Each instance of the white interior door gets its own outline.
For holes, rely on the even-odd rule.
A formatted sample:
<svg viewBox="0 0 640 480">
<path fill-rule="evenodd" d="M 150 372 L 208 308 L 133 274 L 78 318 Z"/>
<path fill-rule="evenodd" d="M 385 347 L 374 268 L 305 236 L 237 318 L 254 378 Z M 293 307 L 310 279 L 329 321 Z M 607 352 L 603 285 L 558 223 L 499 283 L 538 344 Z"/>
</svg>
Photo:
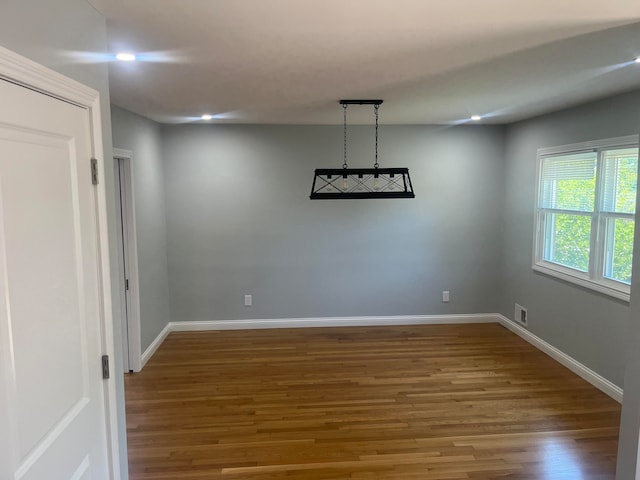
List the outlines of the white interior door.
<svg viewBox="0 0 640 480">
<path fill-rule="evenodd" d="M 104 387 L 101 372 L 101 305 L 96 196 L 91 180 L 91 118 L 88 110 L 0 79 L 0 480 L 100 480 L 109 478 Z"/>
</svg>

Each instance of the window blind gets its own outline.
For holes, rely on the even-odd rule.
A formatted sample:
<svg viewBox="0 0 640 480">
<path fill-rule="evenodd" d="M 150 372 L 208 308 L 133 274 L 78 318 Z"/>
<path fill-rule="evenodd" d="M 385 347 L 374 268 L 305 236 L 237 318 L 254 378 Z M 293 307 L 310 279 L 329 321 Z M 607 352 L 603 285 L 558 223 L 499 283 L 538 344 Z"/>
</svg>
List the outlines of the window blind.
<svg viewBox="0 0 640 480">
<path fill-rule="evenodd" d="M 576 153 L 546 157 L 541 159 L 540 184 L 540 208 L 566 210 L 584 212 L 594 212 L 596 182 L 597 154 L 595 150 Z"/>
</svg>

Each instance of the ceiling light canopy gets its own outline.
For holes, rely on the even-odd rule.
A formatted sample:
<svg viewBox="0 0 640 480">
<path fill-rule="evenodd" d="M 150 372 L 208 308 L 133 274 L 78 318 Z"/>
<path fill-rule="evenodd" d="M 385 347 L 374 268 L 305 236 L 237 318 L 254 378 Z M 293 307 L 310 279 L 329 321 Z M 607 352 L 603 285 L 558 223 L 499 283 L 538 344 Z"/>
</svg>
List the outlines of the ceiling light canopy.
<svg viewBox="0 0 640 480">
<path fill-rule="evenodd" d="M 395 198 L 415 198 L 408 168 L 379 168 L 378 157 L 378 146 L 379 108 L 383 100 L 339 100 L 343 107 L 344 125 L 344 158 L 342 168 L 332 169 L 315 169 L 310 199 L 344 199 Z M 347 161 L 347 107 L 354 104 L 359 105 L 373 105 L 375 116 L 375 162 L 372 168 L 348 168 Z"/>
<path fill-rule="evenodd" d="M 136 56 L 134 53 L 126 52 L 121 52 L 116 54 L 116 59 L 119 61 L 128 62 L 132 62 L 136 60 Z"/>
</svg>

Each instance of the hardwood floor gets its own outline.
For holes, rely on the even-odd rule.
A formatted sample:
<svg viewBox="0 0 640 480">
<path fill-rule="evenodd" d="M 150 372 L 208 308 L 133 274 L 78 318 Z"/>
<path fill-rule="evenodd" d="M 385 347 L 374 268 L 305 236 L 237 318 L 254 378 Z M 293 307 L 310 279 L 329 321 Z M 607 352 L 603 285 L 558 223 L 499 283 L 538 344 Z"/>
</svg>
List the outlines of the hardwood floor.
<svg viewBox="0 0 640 480">
<path fill-rule="evenodd" d="M 130 471 L 132 480 L 167 479 L 201 480 L 350 479 L 356 480 L 467 479 L 614 479 L 620 405 L 518 337 L 497 324 L 453 325 L 301 329 L 171 333 L 141 373 L 125 377 Z"/>
</svg>

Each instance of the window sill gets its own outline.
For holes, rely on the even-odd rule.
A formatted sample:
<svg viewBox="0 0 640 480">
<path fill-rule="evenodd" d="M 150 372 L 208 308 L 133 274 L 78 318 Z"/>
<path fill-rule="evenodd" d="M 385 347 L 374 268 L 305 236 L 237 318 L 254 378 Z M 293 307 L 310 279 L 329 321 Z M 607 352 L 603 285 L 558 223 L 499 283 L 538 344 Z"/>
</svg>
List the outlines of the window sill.
<svg viewBox="0 0 640 480">
<path fill-rule="evenodd" d="M 534 263 L 532 267 L 534 271 L 539 272 L 594 291 L 607 295 L 626 302 L 630 302 L 630 292 L 626 290 L 613 287 L 614 282 L 610 285 L 595 282 L 588 279 L 572 273 L 570 269 L 566 269 L 562 267 L 547 263 L 541 264 Z"/>
</svg>

